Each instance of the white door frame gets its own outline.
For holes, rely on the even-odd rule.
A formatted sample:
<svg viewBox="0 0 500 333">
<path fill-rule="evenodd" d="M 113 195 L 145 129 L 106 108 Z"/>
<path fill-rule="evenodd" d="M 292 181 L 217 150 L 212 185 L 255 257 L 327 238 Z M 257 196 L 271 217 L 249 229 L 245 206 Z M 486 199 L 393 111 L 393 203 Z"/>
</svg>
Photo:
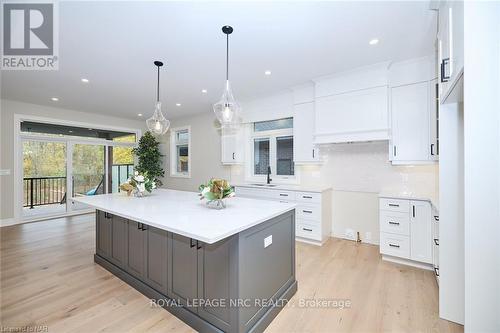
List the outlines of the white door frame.
<svg viewBox="0 0 500 333">
<path fill-rule="evenodd" d="M 39 139 L 44 137 L 40 135 L 21 134 L 20 124 L 24 121 L 28 121 L 78 127 L 127 132 L 136 134 L 136 143 L 124 144 L 125 143 L 118 144 L 111 141 L 100 139 L 82 138 L 71 141 L 79 141 L 87 143 L 100 143 L 109 145 L 132 146 L 136 145 L 142 133 L 141 129 L 128 128 L 112 126 L 67 120 L 29 115 L 19 114 L 14 114 L 13 125 L 13 141 L 14 145 L 13 150 L 13 156 L 14 166 L 13 175 L 14 187 L 13 191 L 14 197 L 14 219 L 16 223 L 20 223 L 47 218 L 43 217 L 32 219 L 23 219 L 22 213 L 23 187 L 23 173 L 22 152 L 21 147 L 22 139 Z M 67 212 L 60 216 L 66 216 L 85 213 L 84 210 L 70 213 L 67 208 Z M 68 138 L 60 137 L 49 138 L 53 141 L 64 141 L 68 142 Z M 107 150 L 106 152 L 106 163 L 107 161 Z M 67 175 L 70 170 L 67 169 Z M 59 216 L 50 216 L 57 217 Z"/>
</svg>

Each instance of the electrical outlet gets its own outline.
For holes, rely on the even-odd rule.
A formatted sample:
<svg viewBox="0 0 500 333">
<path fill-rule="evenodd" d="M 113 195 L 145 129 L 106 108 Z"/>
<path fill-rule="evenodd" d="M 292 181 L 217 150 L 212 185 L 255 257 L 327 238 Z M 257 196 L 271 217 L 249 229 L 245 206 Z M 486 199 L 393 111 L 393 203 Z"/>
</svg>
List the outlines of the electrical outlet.
<svg viewBox="0 0 500 333">
<path fill-rule="evenodd" d="M 356 231 L 352 229 L 346 229 L 344 238 L 350 240 L 354 240 L 355 242 L 357 238 L 356 235 Z"/>
<path fill-rule="evenodd" d="M 272 235 L 269 236 L 264 239 L 264 248 L 266 248 L 272 244 Z"/>
<path fill-rule="evenodd" d="M 0 169 L 0 176 L 10 175 L 11 172 L 10 169 Z"/>
</svg>

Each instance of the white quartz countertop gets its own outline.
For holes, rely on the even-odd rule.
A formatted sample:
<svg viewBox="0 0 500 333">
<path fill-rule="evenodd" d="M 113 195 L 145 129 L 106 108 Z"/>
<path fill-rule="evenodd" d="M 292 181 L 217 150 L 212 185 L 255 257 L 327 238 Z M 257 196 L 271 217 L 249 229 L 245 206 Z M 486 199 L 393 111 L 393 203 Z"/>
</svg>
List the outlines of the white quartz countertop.
<svg viewBox="0 0 500 333">
<path fill-rule="evenodd" d="M 226 208 L 219 210 L 210 208 L 205 205 L 205 200 L 201 201 L 197 193 L 164 189 L 159 189 L 144 197 L 138 198 L 121 193 L 79 197 L 73 198 L 73 200 L 116 215 L 210 244 L 214 243 L 252 227 L 295 208 L 295 204 L 235 197 L 226 200 Z"/>
<path fill-rule="evenodd" d="M 327 191 L 332 190 L 332 187 L 319 185 L 299 185 L 277 184 L 271 184 L 272 186 L 266 184 L 250 183 L 241 183 L 237 184 L 232 184 L 236 187 L 243 187 L 263 189 L 286 190 L 292 191 L 307 192 L 315 192 L 319 193 Z"/>
</svg>

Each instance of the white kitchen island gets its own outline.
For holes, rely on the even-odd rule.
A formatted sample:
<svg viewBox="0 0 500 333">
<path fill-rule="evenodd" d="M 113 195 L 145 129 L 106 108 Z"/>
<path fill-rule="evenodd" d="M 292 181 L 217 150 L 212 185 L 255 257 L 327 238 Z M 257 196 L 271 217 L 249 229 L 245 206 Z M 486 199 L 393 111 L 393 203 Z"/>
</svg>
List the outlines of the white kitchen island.
<svg viewBox="0 0 500 333">
<path fill-rule="evenodd" d="M 128 197 L 124 194 L 110 194 L 73 198 L 78 202 L 96 208 L 96 248 L 95 261 L 199 331 L 208 332 L 260 332 L 264 330 L 298 288 L 295 276 L 295 204 L 258 200 L 238 197 L 227 199 L 227 208 L 220 210 L 209 208 L 199 198 L 197 193 L 160 189 L 143 198 Z"/>
</svg>

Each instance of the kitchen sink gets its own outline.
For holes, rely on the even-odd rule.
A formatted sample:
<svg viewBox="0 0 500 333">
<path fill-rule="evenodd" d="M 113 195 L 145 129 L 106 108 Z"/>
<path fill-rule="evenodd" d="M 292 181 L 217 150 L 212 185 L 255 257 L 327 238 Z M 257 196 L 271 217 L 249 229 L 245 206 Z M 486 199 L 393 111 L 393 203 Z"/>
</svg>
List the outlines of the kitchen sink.
<svg viewBox="0 0 500 333">
<path fill-rule="evenodd" d="M 269 187 L 275 187 L 278 185 L 272 184 L 265 184 L 260 183 L 256 184 L 250 184 L 254 186 Z"/>
</svg>

